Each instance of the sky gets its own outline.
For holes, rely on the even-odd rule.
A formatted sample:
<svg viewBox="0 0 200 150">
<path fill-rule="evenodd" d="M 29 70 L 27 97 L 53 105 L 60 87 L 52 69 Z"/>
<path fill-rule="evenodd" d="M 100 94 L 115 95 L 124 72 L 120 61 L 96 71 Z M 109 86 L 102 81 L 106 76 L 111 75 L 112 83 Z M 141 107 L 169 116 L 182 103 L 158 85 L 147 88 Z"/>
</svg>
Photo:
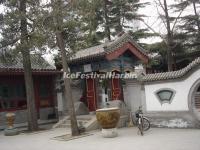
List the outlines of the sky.
<svg viewBox="0 0 200 150">
<path fill-rule="evenodd" d="M 146 3 L 144 2 L 148 2 L 150 4 L 145 7 L 138 10 L 140 11 L 138 13 L 143 14 L 147 17 L 144 18 L 144 21 L 150 25 L 153 29 L 159 32 L 159 26 L 158 28 L 159 23 L 157 22 L 156 21 L 158 17 L 155 5 L 154 4 L 153 0 L 142 0 L 142 2 Z M 151 37 L 153 38 L 143 39 L 142 38 L 141 42 L 148 43 L 152 43 L 162 40 L 158 37 Z M 142 28 L 146 28 L 148 26 L 144 25 L 141 21 L 140 23 L 140 27 Z M 170 1 L 172 0 L 168 0 Z"/>
<path fill-rule="evenodd" d="M 160 33 L 164 33 L 166 29 L 165 28 L 164 24 L 162 23 L 160 19 L 158 19 L 158 15 L 156 6 L 154 0 L 140 0 L 143 2 L 148 2 L 151 4 L 141 9 L 140 8 L 138 13 L 143 14 L 146 16 L 144 20 L 147 24 L 151 26 L 156 32 Z M 142 39 L 141 42 L 148 43 L 152 43 L 157 42 L 162 40 L 158 37 L 153 37 L 155 38 Z M 53 59 L 53 54 L 49 54 L 51 53 L 44 55 L 45 59 L 46 59 L 52 64 L 54 64 Z M 142 28 L 146 28 L 146 24 L 145 26 L 142 22 L 139 22 L 139 26 Z M 185 12 L 186 13 L 190 13 L 192 12 L 192 8 L 188 8 Z M 174 0 L 167 0 L 168 5 L 169 4 L 173 4 L 174 2 Z M 0 4 L 0 12 L 4 11 L 3 10 L 3 8 Z M 176 16 L 179 14 L 173 13 L 175 17 Z M 54 55 L 56 53 L 55 51 Z"/>
<path fill-rule="evenodd" d="M 146 6 L 146 7 L 139 10 L 139 13 L 146 15 L 146 17 L 144 19 L 145 22 L 149 25 L 157 32 L 162 34 L 166 33 L 166 28 L 161 19 L 159 19 L 158 15 L 158 11 L 161 12 L 163 11 L 160 9 L 159 8 L 157 12 L 157 8 L 156 5 L 155 0 L 142 0 L 142 2 L 148 2 L 151 4 Z M 141 42 L 148 43 L 152 43 L 157 42 L 161 40 L 159 37 L 154 37 L 156 38 L 142 39 Z M 182 14 L 183 15 L 193 14 L 193 8 L 191 7 L 187 7 Z M 169 10 L 169 12 L 170 16 L 176 17 L 180 14 L 176 13 L 175 13 L 171 10 Z M 167 0 L 167 4 L 170 5 L 175 3 L 174 0 Z M 147 26 L 143 24 L 145 23 L 140 22 L 140 27 L 145 27 Z M 199 11 L 197 12 L 200 13 L 200 5 L 197 5 Z M 161 0 L 162 3 L 163 0 Z M 169 7 L 167 8 L 169 9 Z"/>
</svg>

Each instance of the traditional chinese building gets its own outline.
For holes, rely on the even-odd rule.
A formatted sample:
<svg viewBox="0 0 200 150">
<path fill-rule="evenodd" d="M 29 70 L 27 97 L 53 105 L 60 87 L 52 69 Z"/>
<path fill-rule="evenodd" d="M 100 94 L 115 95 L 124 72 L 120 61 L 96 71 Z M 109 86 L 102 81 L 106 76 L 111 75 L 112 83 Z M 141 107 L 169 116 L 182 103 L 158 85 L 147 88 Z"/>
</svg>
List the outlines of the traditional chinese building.
<svg viewBox="0 0 200 150">
<path fill-rule="evenodd" d="M 113 41 L 79 51 L 73 56 L 69 62 L 69 65 L 72 73 L 80 72 L 81 73 L 90 74 L 91 72 L 99 74 L 104 74 L 107 72 L 115 72 L 119 74 L 126 72 L 138 73 L 138 66 L 143 66 L 139 70 L 141 76 L 138 76 L 123 80 L 115 78 L 111 78 L 104 80 L 97 78 L 84 78 L 80 80 L 74 80 L 72 85 L 73 99 L 76 101 L 80 101 L 84 102 L 91 112 L 104 106 L 108 100 L 109 104 L 115 102 L 120 102 L 114 100 L 119 100 L 124 102 L 125 106 L 130 112 L 136 112 L 141 105 L 142 107 L 144 115 L 151 119 L 151 125 L 159 127 L 170 127 L 183 128 L 200 127 L 200 58 L 195 59 L 188 65 L 180 70 L 168 72 L 147 74 L 141 74 L 146 70 L 145 67 L 149 60 L 145 50 L 140 47 L 129 35 L 125 33 Z M 120 123 L 127 122 L 127 118 L 123 120 L 123 115 L 122 114 Z M 94 127 L 95 120 L 91 123 Z M 60 123 L 64 122 L 62 119 Z M 122 125 L 126 127 L 126 124 Z M 120 106 L 118 105 L 122 111 Z"/>
<path fill-rule="evenodd" d="M 127 72 L 131 73 L 135 73 L 139 71 L 141 72 L 145 71 L 145 65 L 148 63 L 149 59 L 145 50 L 136 43 L 128 33 L 124 33 L 113 41 L 107 42 L 96 46 L 81 50 L 74 54 L 68 63 L 72 74 L 77 72 L 87 74 L 95 73 L 98 74 L 113 73 L 114 71 L 116 75 L 121 74 Z M 89 77 L 90 78 L 81 79 L 81 83 L 78 87 L 73 90 L 74 95 L 76 95 L 74 99 L 76 101 L 81 101 L 85 103 L 88 107 L 90 111 L 94 111 L 98 108 L 104 107 L 106 101 L 119 100 L 124 101 L 123 88 L 122 89 L 123 82 L 121 79 L 113 77 L 108 79 L 95 78 Z"/>
<path fill-rule="evenodd" d="M 27 121 L 26 111 L 27 105 L 25 88 L 24 73 L 21 56 L 17 56 L 16 59 L 4 61 L 0 60 L 0 127 L 5 126 L 5 114 L 8 112 L 12 112 L 16 113 L 16 123 L 23 123 Z M 55 68 L 46 62 L 41 56 L 37 55 L 31 55 L 32 68 L 35 96 L 35 101 L 36 107 L 38 114 L 38 119 L 45 120 L 51 119 L 54 115 L 55 118 L 55 105 L 56 101 L 55 84 L 55 79 L 59 72 L 55 70 Z"/>
</svg>

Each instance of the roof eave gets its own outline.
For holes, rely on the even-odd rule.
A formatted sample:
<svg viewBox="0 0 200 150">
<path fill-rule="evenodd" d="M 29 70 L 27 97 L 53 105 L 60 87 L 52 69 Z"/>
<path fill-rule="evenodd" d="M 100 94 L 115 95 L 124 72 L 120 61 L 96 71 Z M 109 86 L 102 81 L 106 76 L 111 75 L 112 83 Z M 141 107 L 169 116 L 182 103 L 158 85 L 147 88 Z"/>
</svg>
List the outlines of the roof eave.
<svg viewBox="0 0 200 150">
<path fill-rule="evenodd" d="M 62 72 L 57 70 L 47 69 L 32 69 L 32 73 L 33 75 L 38 74 L 44 74 L 48 75 L 53 74 L 61 74 Z M 1 76 L 3 73 L 3 75 L 10 74 L 24 74 L 24 70 L 20 68 L 16 69 L 17 68 L 10 68 L 2 69 L 1 67 L 0 72 Z"/>
<path fill-rule="evenodd" d="M 105 57 L 105 53 L 101 53 L 99 54 L 91 55 L 87 56 L 74 59 L 69 60 L 68 63 L 71 64 L 77 63 L 80 62 L 91 61 L 98 58 L 102 58 Z"/>
</svg>

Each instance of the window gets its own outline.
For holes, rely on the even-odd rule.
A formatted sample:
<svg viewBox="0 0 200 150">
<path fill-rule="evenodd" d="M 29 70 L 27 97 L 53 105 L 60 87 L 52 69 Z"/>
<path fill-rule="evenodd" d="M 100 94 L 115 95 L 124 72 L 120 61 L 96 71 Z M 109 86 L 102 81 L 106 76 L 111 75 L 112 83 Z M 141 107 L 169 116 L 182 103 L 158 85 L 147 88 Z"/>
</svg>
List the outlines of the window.
<svg viewBox="0 0 200 150">
<path fill-rule="evenodd" d="M 175 91 L 171 89 L 161 89 L 162 90 L 158 90 L 156 93 L 156 95 L 159 100 L 161 104 L 168 103 L 170 104 L 171 103 L 173 98 L 175 94 Z"/>
<path fill-rule="evenodd" d="M 23 84 L 17 84 L 15 88 L 16 90 L 15 89 L 16 95 L 16 97 L 21 97 L 26 98 L 26 91 L 25 93 L 26 89 L 25 91 L 25 85 Z"/>
<path fill-rule="evenodd" d="M 46 82 L 41 82 L 40 85 L 39 89 L 39 93 L 40 97 L 48 97 L 49 95 L 49 89 L 47 85 L 49 84 Z"/>
<path fill-rule="evenodd" d="M 26 108 L 26 102 L 25 85 L 23 84 L 1 84 L 0 87 L 0 109 L 4 109 L 3 110 L 7 109 L 11 109 Z"/>
<path fill-rule="evenodd" d="M 48 107 L 53 105 L 52 98 L 51 87 L 52 89 L 50 81 L 41 81 L 39 85 L 39 91 L 40 107 Z"/>
<path fill-rule="evenodd" d="M 197 92 L 200 92 L 200 85 L 197 90 Z"/>
</svg>

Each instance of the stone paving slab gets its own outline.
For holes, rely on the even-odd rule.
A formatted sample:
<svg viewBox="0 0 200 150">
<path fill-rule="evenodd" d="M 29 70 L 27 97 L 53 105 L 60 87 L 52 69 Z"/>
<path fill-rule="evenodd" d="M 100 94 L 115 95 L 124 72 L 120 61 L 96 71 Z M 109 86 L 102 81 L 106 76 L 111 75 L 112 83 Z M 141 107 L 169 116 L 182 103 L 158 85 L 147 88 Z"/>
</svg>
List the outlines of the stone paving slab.
<svg viewBox="0 0 200 150">
<path fill-rule="evenodd" d="M 68 141 L 61 141 L 53 140 L 52 137 L 60 136 L 66 133 L 70 133 L 70 130 L 61 129 L 57 129 L 41 132 L 37 134 L 22 134 L 17 136 L 9 137 L 4 136 L 2 132 L 0 134 L 0 150 L 42 150 L 40 149 L 48 150 L 200 150 L 200 129 L 177 129 L 155 128 L 151 129 L 146 132 L 144 136 L 137 135 L 137 128 L 133 127 L 130 128 L 126 128 L 118 129 L 119 136 L 115 138 L 103 138 L 100 131 L 93 132 L 93 135 L 80 138 Z"/>
<path fill-rule="evenodd" d="M 67 141 L 76 139 L 81 138 L 88 136 L 94 135 L 91 133 L 82 133 L 81 135 L 77 136 L 73 136 L 69 133 L 70 134 L 65 134 L 60 136 L 54 137 L 52 139 L 60 141 Z"/>
</svg>

